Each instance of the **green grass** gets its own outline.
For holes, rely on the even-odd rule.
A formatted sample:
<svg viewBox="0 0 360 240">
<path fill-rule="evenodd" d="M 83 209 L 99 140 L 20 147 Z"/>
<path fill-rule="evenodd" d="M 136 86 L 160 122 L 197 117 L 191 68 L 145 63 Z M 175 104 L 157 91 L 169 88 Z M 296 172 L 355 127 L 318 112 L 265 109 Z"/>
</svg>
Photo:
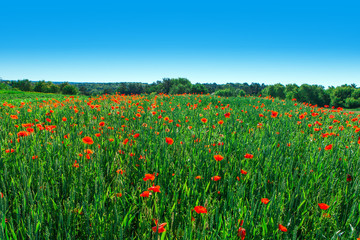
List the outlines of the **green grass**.
<svg viewBox="0 0 360 240">
<path fill-rule="evenodd" d="M 346 111 L 352 111 L 358 113 L 360 112 L 360 108 L 354 108 L 352 109 L 346 109 Z"/>
<path fill-rule="evenodd" d="M 239 220 L 244 220 L 243 226 L 246 230 L 246 239 L 354 239 L 360 235 L 359 148 L 358 133 L 354 127 L 358 125 L 357 115 L 330 109 L 312 108 L 298 103 L 254 97 L 222 98 L 211 96 L 184 95 L 180 96 L 105 96 L 89 99 L 75 99 L 62 96 L 49 98 L 45 101 L 36 101 L 44 95 L 36 94 L 22 103 L 2 104 L 10 99 L 0 101 L 0 190 L 4 195 L 0 200 L 0 239 L 200 239 L 238 239 Z M 153 192 L 149 198 L 139 196 L 154 184 L 160 186 L 160 193 Z M 166 224 L 164 233 L 154 233 L 151 228 L 155 226 L 154 219 Z M 24 137 L 17 137 L 18 133 L 29 128 L 26 124 L 33 124 L 34 132 Z M 195 206 L 205 206 L 207 213 L 198 214 L 193 210 Z M 88 145 L 81 140 L 89 135 L 95 143 Z M 154 174 L 155 180 L 144 181 L 145 174 Z M 327 203 L 330 207 L 326 210 L 320 210 L 318 203 Z M 171 146 L 165 142 L 166 136 L 175 140 Z M 216 162 L 213 155 L 222 155 L 224 159 Z M 279 231 L 279 223 L 287 228 L 287 232 Z M 262 197 L 271 201 L 266 205 L 261 202 Z M 213 176 L 221 176 L 219 181 L 212 181 Z M 254 158 L 244 158 L 247 153 L 252 154 Z M 332 143 L 332 150 L 324 149 Z M 352 181 L 346 181 L 349 174 Z M 90 148 L 93 153 L 86 154 Z"/>
<path fill-rule="evenodd" d="M 34 101 L 40 101 L 52 99 L 52 98 L 61 100 L 67 95 L 60 94 L 48 93 L 28 92 L 12 90 L 0 90 L 0 102 L 7 102 L 11 103 L 25 101 L 23 100 Z"/>
</svg>

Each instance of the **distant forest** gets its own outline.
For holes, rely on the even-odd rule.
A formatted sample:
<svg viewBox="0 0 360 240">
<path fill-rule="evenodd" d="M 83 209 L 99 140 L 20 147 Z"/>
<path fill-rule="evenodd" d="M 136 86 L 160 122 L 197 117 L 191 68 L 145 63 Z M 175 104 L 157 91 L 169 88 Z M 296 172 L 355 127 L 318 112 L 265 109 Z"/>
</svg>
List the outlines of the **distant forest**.
<svg viewBox="0 0 360 240">
<path fill-rule="evenodd" d="M 303 84 L 300 86 L 293 84 L 284 85 L 280 84 L 268 85 L 257 83 L 229 83 L 225 84 L 207 83 L 200 83 L 192 84 L 187 78 L 163 78 L 162 81 L 157 81 L 152 84 L 132 82 L 108 83 L 92 83 L 64 82 L 60 83 L 45 81 L 31 81 L 27 79 L 14 81 L 15 80 L 0 80 L 0 90 L 7 89 L 36 92 L 51 93 L 60 93 L 70 95 L 79 95 L 94 96 L 106 94 L 115 94 L 115 93 L 128 95 L 135 94 L 149 94 L 153 93 L 178 94 L 188 93 L 195 94 L 212 94 L 224 97 L 254 95 L 270 96 L 276 98 L 294 100 L 320 106 L 328 106 L 351 108 L 360 108 L 360 89 L 354 84 L 349 85 L 345 84 L 336 88 L 332 86 L 326 89 L 320 85 L 315 85 Z"/>
</svg>

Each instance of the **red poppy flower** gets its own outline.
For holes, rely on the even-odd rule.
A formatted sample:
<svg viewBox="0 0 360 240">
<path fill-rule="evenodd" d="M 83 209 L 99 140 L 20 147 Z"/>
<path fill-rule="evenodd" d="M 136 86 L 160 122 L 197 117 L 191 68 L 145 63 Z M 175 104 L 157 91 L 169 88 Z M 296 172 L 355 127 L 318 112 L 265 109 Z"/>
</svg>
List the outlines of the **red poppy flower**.
<svg viewBox="0 0 360 240">
<path fill-rule="evenodd" d="M 84 153 L 90 154 L 93 154 L 94 152 L 90 149 L 86 149 L 85 148 Z"/>
<path fill-rule="evenodd" d="M 30 135 L 30 133 L 26 131 L 21 131 L 17 133 L 17 136 L 20 137 L 24 137 Z"/>
<path fill-rule="evenodd" d="M 141 135 L 138 133 L 137 133 L 132 137 L 137 138 Z"/>
<path fill-rule="evenodd" d="M 207 209 L 205 207 L 201 206 L 198 206 L 194 207 L 195 212 L 199 213 L 197 214 L 203 213 L 207 213 Z"/>
<path fill-rule="evenodd" d="M 325 150 L 331 150 L 332 148 L 332 144 L 328 145 L 325 147 Z"/>
<path fill-rule="evenodd" d="M 241 240 L 244 240 L 246 235 L 246 231 L 243 227 L 239 227 L 237 235 L 239 237 L 241 237 Z"/>
<path fill-rule="evenodd" d="M 158 226 L 158 220 L 154 219 L 156 226 L 151 228 L 153 229 L 152 230 L 155 232 L 161 233 L 166 231 L 167 230 L 163 228 L 167 225 L 167 223 L 163 223 Z"/>
<path fill-rule="evenodd" d="M 320 209 L 325 210 L 327 210 L 329 207 L 330 206 L 324 203 L 320 203 L 318 204 L 320 208 Z"/>
<path fill-rule="evenodd" d="M 252 159 L 253 157 L 253 155 L 251 154 L 246 153 L 244 156 L 245 158 Z"/>
<path fill-rule="evenodd" d="M 166 144 L 167 142 L 170 146 L 171 145 L 175 142 L 174 141 L 172 138 L 166 137 L 165 141 L 166 139 Z"/>
<path fill-rule="evenodd" d="M 224 122 L 225 121 L 222 120 L 218 121 L 218 124 L 222 125 Z"/>
<path fill-rule="evenodd" d="M 284 226 L 280 224 L 278 226 L 279 230 L 283 232 L 287 232 L 287 228 Z"/>
<path fill-rule="evenodd" d="M 266 198 L 262 198 L 261 201 L 262 203 L 266 205 L 267 204 L 271 201 L 270 200 Z"/>
<path fill-rule="evenodd" d="M 214 157 L 216 161 L 220 161 L 223 160 L 224 157 L 220 155 L 214 155 Z"/>
<path fill-rule="evenodd" d="M 74 166 L 72 167 L 79 168 L 79 163 L 78 165 L 77 161 L 76 159 L 73 165 Z"/>
<path fill-rule="evenodd" d="M 222 178 L 219 176 L 215 176 L 211 178 L 211 180 L 218 181 Z"/>
<path fill-rule="evenodd" d="M 90 145 L 94 143 L 93 139 L 91 137 L 87 136 L 82 139 L 82 140 L 85 144 L 89 144 Z"/>
<path fill-rule="evenodd" d="M 139 195 L 142 197 L 148 197 L 152 194 L 148 191 L 145 191 Z"/>
<path fill-rule="evenodd" d="M 202 118 L 201 120 L 204 124 L 205 122 L 206 124 L 207 120 L 206 118 Z"/>
<path fill-rule="evenodd" d="M 158 184 L 157 186 L 153 185 L 152 187 L 148 188 L 149 191 L 158 192 L 160 192 L 160 187 Z"/>
<path fill-rule="evenodd" d="M 64 121 L 67 121 L 67 119 L 68 118 L 64 117 L 63 116 L 62 121 L 66 122 Z"/>
<path fill-rule="evenodd" d="M 247 171 L 244 171 L 242 168 L 241 170 L 241 174 L 246 175 L 247 173 Z"/>
<path fill-rule="evenodd" d="M 272 111 L 271 116 L 273 118 L 277 117 L 278 116 L 278 112 L 274 111 Z"/>
<path fill-rule="evenodd" d="M 149 180 L 153 181 L 155 179 L 155 175 L 151 174 L 145 174 L 145 178 L 142 179 L 145 181 Z"/>
</svg>

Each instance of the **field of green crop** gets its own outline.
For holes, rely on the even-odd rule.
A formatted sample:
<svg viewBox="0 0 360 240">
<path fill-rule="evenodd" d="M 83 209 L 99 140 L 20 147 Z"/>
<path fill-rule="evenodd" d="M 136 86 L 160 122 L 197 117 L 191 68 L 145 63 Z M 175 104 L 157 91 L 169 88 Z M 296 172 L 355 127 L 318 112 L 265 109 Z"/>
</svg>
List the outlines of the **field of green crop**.
<svg viewBox="0 0 360 240">
<path fill-rule="evenodd" d="M 64 95 L 58 94 L 48 93 L 28 92 L 12 90 L 0 90 L 0 103 L 9 102 L 9 103 L 20 102 L 26 100 L 31 102 L 32 101 L 38 101 L 47 100 L 52 98 L 56 98 L 60 100 L 64 98 Z"/>
<path fill-rule="evenodd" d="M 135 96 L 107 95 L 96 98 L 81 99 L 74 97 L 55 96 L 46 99 L 36 95 L 13 102 L 10 94 L 1 94 L 0 105 L 0 239 L 246 239 L 356 239 L 360 233 L 360 192 L 359 188 L 360 156 L 360 115 L 340 109 L 322 108 L 295 102 L 256 97 L 221 98 L 209 95 L 151 95 Z"/>
</svg>

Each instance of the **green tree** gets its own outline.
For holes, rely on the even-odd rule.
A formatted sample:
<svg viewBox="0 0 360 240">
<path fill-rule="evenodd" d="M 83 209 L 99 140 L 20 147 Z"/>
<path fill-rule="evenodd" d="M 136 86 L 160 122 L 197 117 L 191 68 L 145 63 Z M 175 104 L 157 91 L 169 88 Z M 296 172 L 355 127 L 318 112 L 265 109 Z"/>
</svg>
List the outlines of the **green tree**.
<svg viewBox="0 0 360 240">
<path fill-rule="evenodd" d="M 34 91 L 37 92 L 44 92 L 42 91 L 46 90 L 46 84 L 44 80 L 40 81 L 39 81 L 35 83 L 34 87 Z"/>
<path fill-rule="evenodd" d="M 114 92 L 115 91 L 111 88 L 106 88 L 103 90 L 103 94 L 113 94 Z"/>
<path fill-rule="evenodd" d="M 279 83 L 272 85 L 270 85 L 266 87 L 262 90 L 262 95 L 276 97 L 276 98 L 285 99 L 285 86 Z"/>
<path fill-rule="evenodd" d="M 50 89 L 49 89 L 51 93 L 59 93 L 60 91 L 60 87 L 59 86 L 52 83 L 50 85 Z"/>
<path fill-rule="evenodd" d="M 88 87 L 82 86 L 79 87 L 79 91 L 82 95 L 86 95 L 87 96 L 91 95 L 87 88 Z"/>
<path fill-rule="evenodd" d="M 67 85 L 62 88 L 62 93 L 64 94 L 71 95 L 75 95 L 79 92 L 78 91 L 77 87 L 76 87 L 72 85 L 69 84 Z"/>
<path fill-rule="evenodd" d="M 346 99 L 351 97 L 355 89 L 352 87 L 351 86 L 343 85 L 344 86 L 336 87 L 333 91 L 331 97 L 331 105 L 335 106 L 336 107 L 347 107 L 350 102 L 346 103 Z M 352 103 L 351 104 L 352 106 Z"/>
<path fill-rule="evenodd" d="M 191 88 L 190 92 L 193 93 L 199 94 L 203 93 L 204 94 L 208 93 L 208 91 L 206 87 L 203 85 L 198 83 L 196 84 L 191 86 Z"/>
<path fill-rule="evenodd" d="M 305 102 L 310 103 L 314 105 L 316 105 L 316 104 L 320 106 L 329 105 L 330 101 L 330 97 L 328 94 L 325 90 L 323 86 L 316 85 L 302 84 L 298 90 L 298 94 L 296 96 L 297 100 L 301 102 Z"/>
<path fill-rule="evenodd" d="M 285 93 L 286 99 L 287 99 L 291 100 L 295 98 L 296 99 L 298 94 L 299 86 L 295 84 L 287 84 L 285 87 Z"/>
<path fill-rule="evenodd" d="M 238 96 L 242 97 L 246 95 L 245 91 L 241 89 L 237 89 L 236 94 Z"/>
<path fill-rule="evenodd" d="M 32 81 L 31 83 L 28 79 L 24 79 L 24 80 L 13 81 L 11 82 L 11 86 L 14 88 L 16 88 L 22 91 L 33 91 L 33 86 Z"/>
<path fill-rule="evenodd" d="M 6 90 L 10 89 L 10 86 L 4 82 L 1 81 L 0 84 L 0 90 Z"/>
</svg>

